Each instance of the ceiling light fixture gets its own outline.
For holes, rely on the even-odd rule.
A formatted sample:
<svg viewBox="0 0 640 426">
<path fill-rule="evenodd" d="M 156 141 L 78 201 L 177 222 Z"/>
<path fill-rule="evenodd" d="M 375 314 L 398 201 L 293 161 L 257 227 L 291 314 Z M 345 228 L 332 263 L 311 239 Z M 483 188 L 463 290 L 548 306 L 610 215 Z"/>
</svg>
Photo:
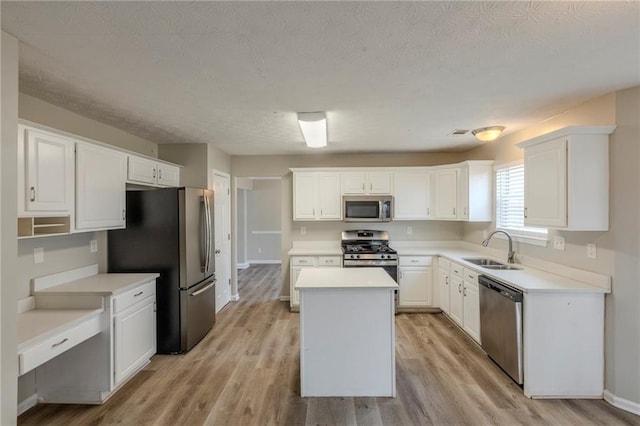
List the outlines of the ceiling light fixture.
<svg viewBox="0 0 640 426">
<path fill-rule="evenodd" d="M 306 143 L 309 148 L 319 148 L 327 146 L 327 133 L 326 116 L 324 112 L 310 112 L 308 113 L 298 113 L 298 121 Z"/>
<path fill-rule="evenodd" d="M 503 126 L 492 126 L 486 127 L 476 129 L 471 132 L 479 140 L 483 142 L 489 142 L 494 140 L 499 137 L 506 127 Z"/>
</svg>

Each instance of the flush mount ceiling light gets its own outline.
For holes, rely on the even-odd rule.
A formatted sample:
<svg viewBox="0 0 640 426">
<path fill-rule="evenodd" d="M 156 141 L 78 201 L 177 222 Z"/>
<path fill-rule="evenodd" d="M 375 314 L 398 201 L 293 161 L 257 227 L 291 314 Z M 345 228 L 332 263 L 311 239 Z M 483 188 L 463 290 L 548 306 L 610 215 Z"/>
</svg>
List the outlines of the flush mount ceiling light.
<svg viewBox="0 0 640 426">
<path fill-rule="evenodd" d="M 479 140 L 483 142 L 487 142 L 492 141 L 499 137 L 506 127 L 503 126 L 492 126 L 486 127 L 476 129 L 471 132 Z"/>
<path fill-rule="evenodd" d="M 306 143 L 309 148 L 319 148 L 327 146 L 327 135 L 326 116 L 324 112 L 310 112 L 308 113 L 298 113 L 298 121 Z"/>
</svg>

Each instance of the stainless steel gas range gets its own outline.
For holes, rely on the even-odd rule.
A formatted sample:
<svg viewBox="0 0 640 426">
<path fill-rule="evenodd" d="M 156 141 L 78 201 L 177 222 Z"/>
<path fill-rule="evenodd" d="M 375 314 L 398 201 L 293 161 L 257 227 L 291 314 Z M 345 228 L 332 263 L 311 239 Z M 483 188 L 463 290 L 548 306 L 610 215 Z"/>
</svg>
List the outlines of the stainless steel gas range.
<svg viewBox="0 0 640 426">
<path fill-rule="evenodd" d="M 397 275 L 398 259 L 396 251 L 389 247 L 389 236 L 386 231 L 370 230 L 351 230 L 342 232 L 343 267 L 382 267 L 397 283 Z"/>
</svg>

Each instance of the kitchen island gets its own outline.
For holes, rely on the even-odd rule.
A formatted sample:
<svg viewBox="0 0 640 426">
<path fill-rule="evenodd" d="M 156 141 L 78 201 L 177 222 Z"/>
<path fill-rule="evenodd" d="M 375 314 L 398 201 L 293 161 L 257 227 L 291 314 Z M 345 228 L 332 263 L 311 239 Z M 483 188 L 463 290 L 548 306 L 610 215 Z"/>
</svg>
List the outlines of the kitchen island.
<svg viewBox="0 0 640 426">
<path fill-rule="evenodd" d="M 396 392 L 395 385 L 395 349 L 394 292 L 399 286 L 382 268 L 308 268 L 301 271 L 295 287 L 300 293 L 300 333 L 301 397 L 341 396 L 350 397 L 394 397 Z"/>
</svg>

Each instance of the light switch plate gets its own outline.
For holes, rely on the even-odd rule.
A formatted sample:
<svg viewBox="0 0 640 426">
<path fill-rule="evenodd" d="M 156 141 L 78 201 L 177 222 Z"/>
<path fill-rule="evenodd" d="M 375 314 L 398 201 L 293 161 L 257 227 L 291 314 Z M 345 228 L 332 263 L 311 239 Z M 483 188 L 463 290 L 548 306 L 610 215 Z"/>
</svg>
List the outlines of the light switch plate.
<svg viewBox="0 0 640 426">
<path fill-rule="evenodd" d="M 488 236 L 488 232 L 486 229 L 482 231 L 482 236 L 485 240 Z"/>
<path fill-rule="evenodd" d="M 44 249 L 42 248 L 34 248 L 34 264 L 44 263 Z"/>
<path fill-rule="evenodd" d="M 413 234 L 413 230 L 412 226 L 407 226 L 406 231 L 407 235 L 411 235 Z"/>
<path fill-rule="evenodd" d="M 565 238 L 560 236 L 555 236 L 553 241 L 553 245 L 554 249 L 565 251 Z"/>
<path fill-rule="evenodd" d="M 98 247 L 97 240 L 90 240 L 90 251 L 91 253 L 95 253 L 98 251 Z"/>
<path fill-rule="evenodd" d="M 306 233 L 306 226 L 301 226 L 300 229 L 300 233 L 301 235 L 305 235 Z"/>
<path fill-rule="evenodd" d="M 594 259 L 598 258 L 597 257 L 597 247 L 595 243 L 589 243 L 591 244 L 587 244 L 587 257 Z"/>
</svg>

